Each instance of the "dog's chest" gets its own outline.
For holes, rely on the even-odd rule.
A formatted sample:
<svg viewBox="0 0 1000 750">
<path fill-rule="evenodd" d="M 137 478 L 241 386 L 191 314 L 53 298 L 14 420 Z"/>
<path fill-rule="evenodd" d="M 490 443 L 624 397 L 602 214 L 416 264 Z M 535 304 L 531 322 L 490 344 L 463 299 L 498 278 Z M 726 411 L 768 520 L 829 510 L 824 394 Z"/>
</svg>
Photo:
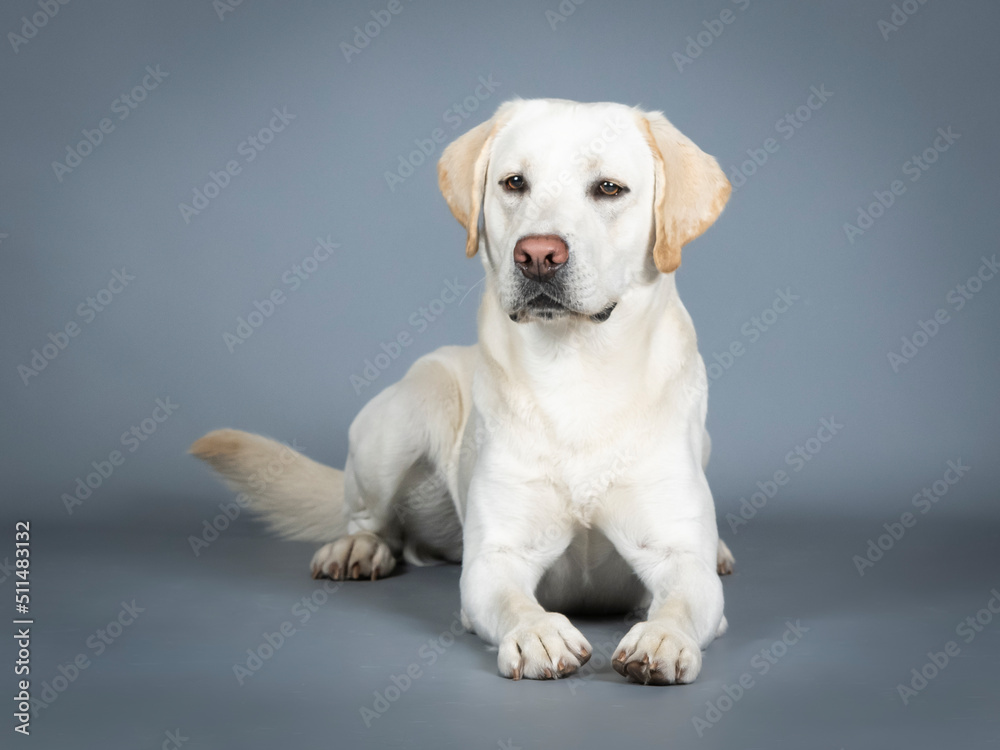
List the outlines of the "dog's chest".
<svg viewBox="0 0 1000 750">
<path fill-rule="evenodd" d="M 567 464 L 564 480 L 567 493 L 567 505 L 570 515 L 585 528 L 590 528 L 594 517 L 613 489 L 622 483 L 634 461 L 634 453 L 631 454 L 622 449 L 601 456 L 593 455 L 581 456 Z"/>
</svg>

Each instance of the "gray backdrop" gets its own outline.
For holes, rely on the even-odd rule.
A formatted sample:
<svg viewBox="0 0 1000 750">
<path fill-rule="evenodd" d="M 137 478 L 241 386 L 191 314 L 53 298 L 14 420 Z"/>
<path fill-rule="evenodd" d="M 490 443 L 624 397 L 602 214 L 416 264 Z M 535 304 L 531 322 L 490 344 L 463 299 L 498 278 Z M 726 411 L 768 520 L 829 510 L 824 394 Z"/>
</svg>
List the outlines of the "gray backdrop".
<svg viewBox="0 0 1000 750">
<path fill-rule="evenodd" d="M 853 557 L 909 509 L 918 522 L 910 537 L 964 521 L 996 540 L 998 320 L 997 102 L 999 9 L 993 2 L 760 2 L 367 2 L 42 2 L 15 0 L 0 11 L 4 155 L 0 184 L 4 420 L 0 446 L 5 522 L 28 517 L 41 538 L 78 538 L 84 558 L 106 538 L 156 538 L 187 564 L 196 562 L 188 541 L 231 495 L 184 451 L 208 429 L 231 425 L 295 442 L 311 457 L 342 466 L 349 422 L 367 399 L 401 376 L 415 358 L 443 344 L 473 342 L 481 266 L 463 256 L 464 235 L 436 190 L 437 128 L 449 142 L 512 96 L 617 101 L 661 110 L 730 173 L 737 187 L 719 223 L 686 249 L 677 284 L 695 322 L 712 379 L 709 418 L 715 449 L 709 472 L 724 535 L 739 556 L 779 528 L 796 529 L 774 545 L 808 546 L 827 524 L 849 524 L 825 562 L 860 580 Z M 44 590 L 61 572 L 41 556 L 36 597 L 52 607 L 46 628 L 85 635 L 116 612 L 117 600 L 142 588 L 111 592 L 107 579 L 80 570 L 77 590 L 107 595 L 111 610 L 86 617 Z M 383 344 L 406 330 L 414 343 L 372 370 Z M 943 610 L 948 623 L 978 602 L 999 578 Z M 253 549 L 275 549 L 242 517 L 234 524 Z M 473 289 L 460 304 L 439 301 L 446 282 Z M 297 577 L 308 551 L 293 546 L 296 556 L 280 586 Z M 35 654 L 54 668 L 75 646 Z M 824 418 L 840 425 L 828 442 L 815 439 Z M 319 242 L 337 245 L 328 260 L 309 260 Z M 52 707 L 36 724 L 70 726 Z M 115 566 L 135 565 L 134 546 L 125 545 Z M 976 644 L 996 664 L 998 638 Z M 163 422 L 151 421 L 159 399 L 171 407 Z M 781 470 L 789 481 L 779 488 L 767 483 Z M 488 674 L 492 656 L 475 664 Z M 947 549 L 964 549 L 961 533 Z"/>
</svg>

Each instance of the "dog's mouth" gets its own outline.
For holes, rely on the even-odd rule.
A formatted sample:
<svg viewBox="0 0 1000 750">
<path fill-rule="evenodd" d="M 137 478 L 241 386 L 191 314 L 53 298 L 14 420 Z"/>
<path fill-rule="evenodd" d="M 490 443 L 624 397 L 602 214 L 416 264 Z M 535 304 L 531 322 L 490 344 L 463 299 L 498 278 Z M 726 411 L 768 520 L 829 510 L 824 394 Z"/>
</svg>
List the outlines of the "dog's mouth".
<svg viewBox="0 0 1000 750">
<path fill-rule="evenodd" d="M 530 299 L 518 309 L 508 315 L 514 323 L 526 322 L 533 319 L 551 320 L 572 315 L 586 317 L 596 323 L 606 322 L 618 303 L 614 302 L 598 313 L 590 315 L 586 315 L 570 308 L 561 302 L 541 292 Z"/>
</svg>

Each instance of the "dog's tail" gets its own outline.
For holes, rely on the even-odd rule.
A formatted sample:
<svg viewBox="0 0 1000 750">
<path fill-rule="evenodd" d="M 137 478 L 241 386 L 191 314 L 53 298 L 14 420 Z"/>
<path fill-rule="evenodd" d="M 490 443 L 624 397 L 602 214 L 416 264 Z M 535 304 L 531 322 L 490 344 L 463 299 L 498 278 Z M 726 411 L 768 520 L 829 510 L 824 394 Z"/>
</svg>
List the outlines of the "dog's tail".
<svg viewBox="0 0 1000 750">
<path fill-rule="evenodd" d="M 319 542 L 330 542 L 345 533 L 346 521 L 344 509 L 344 475 L 342 471 L 320 464 L 287 446 L 266 437 L 232 429 L 222 429 L 208 433 L 190 446 L 189 452 L 212 466 L 230 487 L 248 497 L 251 509 L 262 517 L 272 530 L 286 539 Z"/>
</svg>

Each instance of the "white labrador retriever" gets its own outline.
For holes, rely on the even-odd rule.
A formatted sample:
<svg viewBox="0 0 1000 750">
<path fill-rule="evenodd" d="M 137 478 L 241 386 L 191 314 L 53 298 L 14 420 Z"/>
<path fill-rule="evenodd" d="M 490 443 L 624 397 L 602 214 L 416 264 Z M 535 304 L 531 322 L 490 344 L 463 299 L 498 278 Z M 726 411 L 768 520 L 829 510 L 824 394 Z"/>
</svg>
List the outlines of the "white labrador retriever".
<svg viewBox="0 0 1000 750">
<path fill-rule="evenodd" d="M 713 499 L 703 470 L 711 447 L 705 428 L 708 383 L 691 319 L 678 296 L 673 273 L 681 263 L 681 248 L 716 221 L 731 190 L 717 163 L 659 114 L 607 103 L 584 104 L 561 100 L 514 100 L 446 148 L 439 164 L 439 183 L 449 207 L 467 232 L 466 255 L 481 254 L 486 276 L 476 347 L 444 347 L 417 360 L 403 379 L 368 402 L 351 425 L 349 455 L 343 472 L 319 464 L 267 438 L 232 430 L 212 431 L 190 448 L 254 501 L 254 508 L 287 538 L 327 542 L 312 559 L 313 576 L 372 580 L 390 574 L 400 556 L 412 563 L 462 561 L 461 599 L 464 624 L 499 649 L 499 670 L 504 677 L 546 679 L 571 674 L 589 659 L 592 647 L 561 611 L 612 612 L 648 606 L 647 619 L 631 628 L 614 653 L 614 669 L 637 682 L 651 684 L 690 683 L 701 670 L 701 650 L 726 628 L 719 575 L 731 571 L 732 556 L 718 537 Z"/>
</svg>

